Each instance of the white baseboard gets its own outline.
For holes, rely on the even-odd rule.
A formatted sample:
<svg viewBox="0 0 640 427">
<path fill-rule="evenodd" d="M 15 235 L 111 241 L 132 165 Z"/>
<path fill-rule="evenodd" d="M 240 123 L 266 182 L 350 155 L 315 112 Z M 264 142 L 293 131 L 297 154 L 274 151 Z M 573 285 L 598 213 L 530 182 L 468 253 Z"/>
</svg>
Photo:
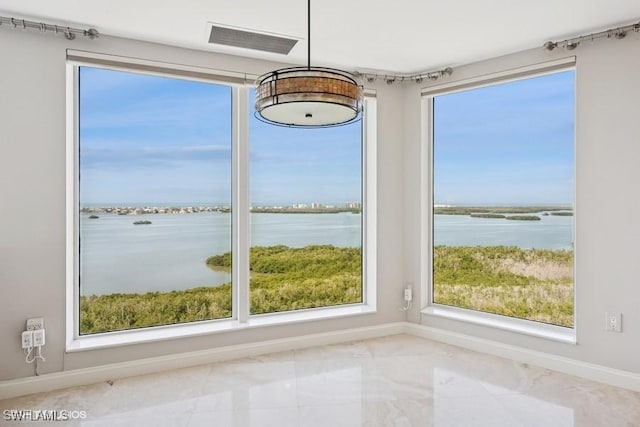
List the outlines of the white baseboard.
<svg viewBox="0 0 640 427">
<path fill-rule="evenodd" d="M 588 379 L 603 383 L 636 391 L 640 391 L 640 374 L 615 369 L 599 365 L 516 346 L 502 343 L 459 333 L 412 323 L 406 323 L 404 332 L 412 335 L 461 347 L 471 350 L 501 357 Z"/>
<path fill-rule="evenodd" d="M 137 360 L 85 368 L 5 381 L 0 381 L 0 400 L 36 393 L 112 380 L 129 377 L 235 359 L 272 353 L 379 337 L 400 334 L 405 332 L 405 322 L 398 322 L 369 327 L 351 329 L 244 344 Z"/>
<path fill-rule="evenodd" d="M 351 329 L 244 344 L 112 364 L 49 374 L 0 382 L 0 400 L 24 395 L 140 375 L 228 360 L 311 347 L 380 337 L 404 333 L 518 361 L 620 387 L 640 391 L 640 374 L 624 371 L 489 340 L 436 328 L 405 322 L 399 322 L 369 327 Z"/>
</svg>

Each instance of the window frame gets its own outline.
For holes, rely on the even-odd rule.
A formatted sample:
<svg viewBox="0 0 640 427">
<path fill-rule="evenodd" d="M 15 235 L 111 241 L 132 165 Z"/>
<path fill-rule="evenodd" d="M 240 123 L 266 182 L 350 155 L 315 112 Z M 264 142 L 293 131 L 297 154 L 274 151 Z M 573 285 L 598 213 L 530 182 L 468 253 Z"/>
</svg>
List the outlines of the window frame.
<svg viewBox="0 0 640 427">
<path fill-rule="evenodd" d="M 255 76 L 206 68 L 94 53 L 67 50 L 66 70 L 66 352 L 73 352 L 231 331 L 375 313 L 377 309 L 377 250 L 376 246 L 377 222 L 377 103 L 374 91 L 365 91 L 364 110 L 362 118 L 362 302 L 358 303 L 254 315 L 250 314 L 249 288 L 250 209 L 249 186 L 249 91 Z M 232 243 L 231 248 L 234 258 L 232 269 L 232 312 L 230 318 L 209 320 L 83 335 L 79 333 L 80 292 L 79 285 L 79 147 L 79 67 L 89 67 L 200 81 L 231 86 L 232 154 Z"/>
<path fill-rule="evenodd" d="M 573 229 L 574 243 L 573 284 L 574 324 L 571 328 L 486 312 L 434 303 L 433 298 L 433 261 L 434 163 L 434 98 L 458 92 L 482 88 L 572 70 L 576 71 L 576 57 L 572 56 L 555 60 L 487 74 L 454 82 L 421 88 L 421 169 L 420 184 L 421 194 L 420 201 L 421 221 L 420 225 L 421 235 L 420 241 L 421 315 L 428 317 L 446 319 L 503 330 L 570 344 L 577 344 L 577 319 L 576 312 L 578 292 L 576 270 L 576 184 L 577 167 L 576 156 L 576 133 L 574 129 L 574 172 L 573 195 L 574 216 Z"/>
</svg>

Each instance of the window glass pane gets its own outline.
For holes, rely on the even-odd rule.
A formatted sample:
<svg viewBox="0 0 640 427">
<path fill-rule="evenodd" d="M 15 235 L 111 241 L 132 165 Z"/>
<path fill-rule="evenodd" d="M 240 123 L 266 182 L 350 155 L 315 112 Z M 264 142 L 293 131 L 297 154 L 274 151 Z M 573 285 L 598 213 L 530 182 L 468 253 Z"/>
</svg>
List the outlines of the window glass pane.
<svg viewBox="0 0 640 427">
<path fill-rule="evenodd" d="M 319 129 L 298 129 L 274 126 L 259 121 L 252 114 L 250 120 L 250 199 L 251 207 L 250 292 L 251 314 L 257 314 L 362 302 L 362 123 L 358 122 L 339 127 Z M 250 91 L 250 102 L 254 101 L 254 91 Z"/>
<path fill-rule="evenodd" d="M 79 69 L 79 138 L 80 316 L 80 334 L 85 334 L 231 317 L 231 280 L 229 262 L 222 267 L 207 262 L 209 257 L 228 253 L 231 249 L 231 87 L 206 83 L 87 67 Z"/>
<path fill-rule="evenodd" d="M 434 99 L 433 232 L 433 302 L 569 327 L 573 327 L 574 311 L 573 249 L 574 235 L 574 70 L 438 96 Z"/>
</svg>

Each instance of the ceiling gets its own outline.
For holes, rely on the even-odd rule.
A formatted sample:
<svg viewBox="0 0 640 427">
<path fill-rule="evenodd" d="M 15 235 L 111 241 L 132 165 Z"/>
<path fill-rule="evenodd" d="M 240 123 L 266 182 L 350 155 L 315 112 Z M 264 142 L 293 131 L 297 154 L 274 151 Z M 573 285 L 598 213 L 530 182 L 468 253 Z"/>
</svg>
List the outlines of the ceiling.
<svg viewBox="0 0 640 427">
<path fill-rule="evenodd" d="M 560 40 L 640 21 L 640 0 L 392 0 L 313 0 L 312 5 L 312 65 L 340 67 L 352 71 L 409 74 L 436 70 L 540 46 L 547 40 Z M 0 0 L 0 16 L 12 17 L 87 28 L 94 27 L 101 33 L 191 48 L 306 65 L 307 2 L 303 0 L 62 0 Z M 208 44 L 208 22 L 301 39 L 288 56 Z"/>
</svg>

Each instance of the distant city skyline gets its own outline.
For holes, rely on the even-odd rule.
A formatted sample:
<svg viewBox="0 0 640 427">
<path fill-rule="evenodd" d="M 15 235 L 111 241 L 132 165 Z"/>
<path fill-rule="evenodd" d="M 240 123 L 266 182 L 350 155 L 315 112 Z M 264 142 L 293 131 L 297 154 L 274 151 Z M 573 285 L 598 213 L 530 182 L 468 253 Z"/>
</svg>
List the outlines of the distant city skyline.
<svg viewBox="0 0 640 427">
<path fill-rule="evenodd" d="M 147 201 L 133 202 L 115 202 L 84 202 L 79 208 L 142 208 L 161 207 L 165 208 L 174 207 L 230 207 L 230 203 L 200 202 L 193 202 L 189 203 L 183 202 L 170 202 L 160 203 Z M 311 203 L 281 203 L 267 204 L 251 203 L 250 208 L 307 208 L 313 209 L 332 208 L 336 207 L 343 208 L 360 208 L 362 204 L 357 200 L 352 202 L 336 203 L 321 203 L 317 202 Z"/>
<path fill-rule="evenodd" d="M 231 201 L 231 90 L 229 86 L 87 67 L 80 67 L 80 199 L 83 204 L 121 204 L 146 202 L 154 204 L 178 203 L 183 204 L 227 204 Z M 252 205 L 269 205 L 303 203 L 341 204 L 361 201 L 361 123 L 329 129 L 296 129 L 277 127 L 260 122 L 252 114 L 249 121 L 250 141 L 250 196 Z"/>
</svg>

